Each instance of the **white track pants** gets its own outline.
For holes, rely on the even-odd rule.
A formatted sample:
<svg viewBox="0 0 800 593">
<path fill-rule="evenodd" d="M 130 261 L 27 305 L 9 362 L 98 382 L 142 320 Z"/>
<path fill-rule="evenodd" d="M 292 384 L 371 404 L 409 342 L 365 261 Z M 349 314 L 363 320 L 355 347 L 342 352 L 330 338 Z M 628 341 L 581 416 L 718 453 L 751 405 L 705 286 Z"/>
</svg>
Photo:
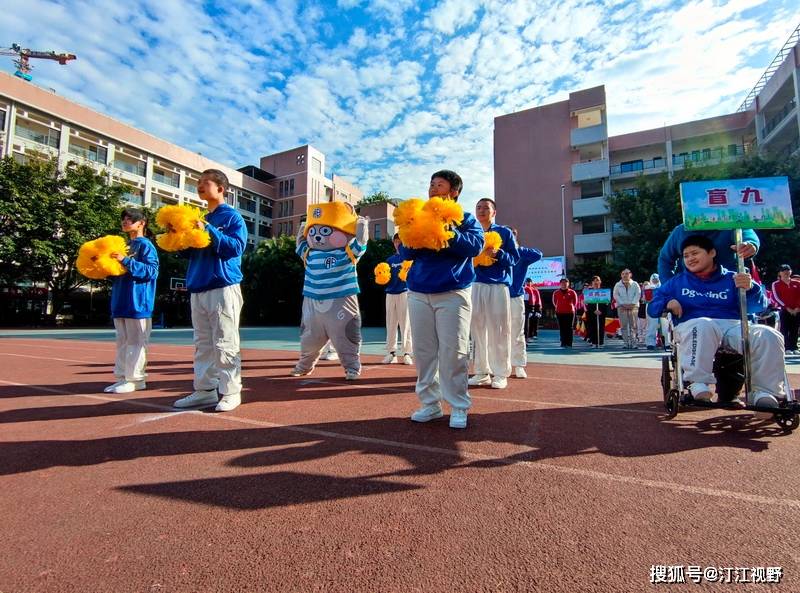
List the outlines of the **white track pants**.
<svg viewBox="0 0 800 593">
<path fill-rule="evenodd" d="M 386 294 L 385 309 L 386 307 L 386 326 L 387 332 L 386 347 L 387 353 L 394 354 L 401 356 L 404 354 L 412 354 L 412 335 L 410 329 L 410 323 L 408 313 L 408 291 L 397 294 Z M 399 352 L 397 349 L 397 338 L 398 326 L 400 331 L 401 344 L 402 348 Z"/>
<path fill-rule="evenodd" d="M 665 317 L 660 317 L 654 318 L 647 315 L 647 330 L 645 342 L 647 346 L 651 346 L 655 347 L 657 342 L 657 334 L 660 326 L 661 331 L 664 341 L 664 346 L 670 346 L 669 325 L 669 320 Z"/>
<path fill-rule="evenodd" d="M 114 324 L 116 331 L 116 355 L 114 371 L 115 377 L 120 381 L 138 382 L 145 381 L 146 351 L 151 331 L 151 319 L 114 318 Z"/>
<path fill-rule="evenodd" d="M 510 359 L 512 367 L 525 367 L 527 362 L 527 351 L 525 335 L 525 313 L 524 296 L 510 298 Z"/>
<path fill-rule="evenodd" d="M 675 335 L 679 342 L 679 357 L 686 381 L 710 384 L 715 384 L 716 380 L 713 374 L 713 362 L 717 350 L 722 346 L 742 352 L 742 343 L 740 321 L 705 318 L 698 318 L 681 323 L 674 328 Z M 771 327 L 751 324 L 749 328 L 753 392 L 764 392 L 781 397 L 785 396 L 784 385 L 785 372 L 784 353 L 784 344 L 782 335 Z"/>
<path fill-rule="evenodd" d="M 510 351 L 510 299 L 508 287 L 503 284 L 489 284 L 475 282 L 472 287 L 472 298 L 473 310 L 470 330 L 474 345 L 474 374 L 479 375 L 489 374 L 496 377 L 506 378 L 511 374 Z"/>
<path fill-rule="evenodd" d="M 471 398 L 467 390 L 469 359 L 469 333 L 471 314 L 471 293 L 469 288 L 433 294 L 409 292 L 408 303 L 411 330 L 414 337 L 414 359 L 418 374 L 416 392 L 423 405 L 432 405 L 443 399 L 456 409 L 468 409 L 471 405 Z"/>
<path fill-rule="evenodd" d="M 194 363 L 194 389 L 206 391 L 217 389 L 221 396 L 241 393 L 241 368 L 239 326 L 240 314 L 243 302 L 240 286 L 236 284 L 203 292 L 191 294 L 191 309 L 195 348 Z"/>
</svg>

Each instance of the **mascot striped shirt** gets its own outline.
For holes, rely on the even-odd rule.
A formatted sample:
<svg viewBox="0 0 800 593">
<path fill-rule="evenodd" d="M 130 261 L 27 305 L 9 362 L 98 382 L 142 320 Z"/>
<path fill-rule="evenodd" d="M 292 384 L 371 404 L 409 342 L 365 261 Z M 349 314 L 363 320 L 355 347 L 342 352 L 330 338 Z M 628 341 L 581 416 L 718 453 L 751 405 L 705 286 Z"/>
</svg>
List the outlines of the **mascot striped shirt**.
<svg viewBox="0 0 800 593">
<path fill-rule="evenodd" d="M 349 249 L 343 248 L 326 251 L 310 249 L 306 240 L 302 240 L 297 247 L 296 254 L 305 260 L 305 272 L 303 292 L 304 296 L 319 300 L 328 300 L 360 293 L 356 269 L 356 264 L 366 250 L 366 245 L 362 245 L 354 238 L 348 244 Z"/>
</svg>

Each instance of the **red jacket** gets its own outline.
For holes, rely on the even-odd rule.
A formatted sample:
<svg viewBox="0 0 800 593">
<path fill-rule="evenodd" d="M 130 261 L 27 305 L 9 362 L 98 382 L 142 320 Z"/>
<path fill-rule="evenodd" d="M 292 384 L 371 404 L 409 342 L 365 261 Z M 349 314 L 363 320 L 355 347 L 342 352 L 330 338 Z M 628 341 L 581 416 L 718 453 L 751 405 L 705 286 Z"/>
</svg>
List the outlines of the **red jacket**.
<svg viewBox="0 0 800 593">
<path fill-rule="evenodd" d="M 541 298 L 540 294 L 538 290 L 535 286 L 531 285 L 525 285 L 524 289 L 526 296 L 526 301 L 529 305 L 534 306 L 541 305 Z"/>
<path fill-rule="evenodd" d="M 792 308 L 790 309 L 800 308 L 800 280 L 790 279 L 788 285 L 779 279 L 772 283 L 772 289 L 773 297 L 781 308 Z"/>
<path fill-rule="evenodd" d="M 554 291 L 552 299 L 557 314 L 564 314 L 575 313 L 578 299 L 577 294 L 574 290 L 568 289 L 565 291 L 558 289 Z"/>
</svg>

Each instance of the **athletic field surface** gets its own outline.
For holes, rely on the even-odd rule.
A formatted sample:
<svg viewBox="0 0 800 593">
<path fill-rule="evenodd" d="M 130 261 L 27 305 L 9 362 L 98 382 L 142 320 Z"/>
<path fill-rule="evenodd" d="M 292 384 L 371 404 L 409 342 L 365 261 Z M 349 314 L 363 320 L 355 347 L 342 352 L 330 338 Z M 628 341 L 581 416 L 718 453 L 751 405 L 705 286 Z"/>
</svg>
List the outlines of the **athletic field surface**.
<svg viewBox="0 0 800 593">
<path fill-rule="evenodd" d="M 0 593 L 35 592 L 479 592 L 800 591 L 800 431 L 786 436 L 774 422 L 754 419 L 747 411 L 709 410 L 686 412 L 665 421 L 659 377 L 660 352 L 622 350 L 618 340 L 596 353 L 578 339 L 572 352 L 558 349 L 554 332 L 544 332 L 529 351 L 528 379 L 510 379 L 508 389 L 472 388 L 473 406 L 466 431 L 449 429 L 445 418 L 422 425 L 408 418 L 417 407 L 414 366 L 381 364 L 384 331 L 366 328 L 362 378 L 348 383 L 338 362 L 322 361 L 310 377 L 289 377 L 299 349 L 297 328 L 243 328 L 243 404 L 231 413 L 174 410 L 171 402 L 191 392 L 193 350 L 190 330 L 154 330 L 149 351 L 147 390 L 122 395 L 104 394 L 102 388 L 113 382 L 113 330 L 0 331 L 0 542 Z M 795 389 L 800 385 L 796 360 L 788 364 Z"/>
</svg>

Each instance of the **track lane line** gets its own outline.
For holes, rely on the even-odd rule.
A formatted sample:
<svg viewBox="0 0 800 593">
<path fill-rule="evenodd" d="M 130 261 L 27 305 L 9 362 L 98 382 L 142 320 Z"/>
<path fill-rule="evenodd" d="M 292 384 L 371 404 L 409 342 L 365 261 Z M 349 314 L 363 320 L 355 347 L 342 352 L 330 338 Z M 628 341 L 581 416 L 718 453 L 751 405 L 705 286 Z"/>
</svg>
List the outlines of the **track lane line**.
<svg viewBox="0 0 800 593">
<path fill-rule="evenodd" d="M 460 459 L 467 459 L 473 462 L 491 462 L 510 466 L 519 465 L 528 468 L 601 481 L 611 482 L 704 497 L 712 497 L 759 505 L 768 505 L 800 510 L 800 499 L 777 498 L 734 491 L 655 480 L 578 468 L 573 468 L 545 462 L 532 462 L 498 458 L 488 455 L 377 438 L 352 435 L 307 427 L 302 427 L 240 417 L 230 414 L 207 414 L 201 411 L 177 410 L 170 407 L 137 400 L 128 400 L 89 394 L 79 394 L 33 385 L 28 385 L 4 380 L 0 380 L 2 384 L 25 387 L 46 392 L 128 404 L 182 415 L 201 414 L 205 417 L 239 424 L 284 430 L 297 433 L 361 443 L 443 455 Z"/>
</svg>

